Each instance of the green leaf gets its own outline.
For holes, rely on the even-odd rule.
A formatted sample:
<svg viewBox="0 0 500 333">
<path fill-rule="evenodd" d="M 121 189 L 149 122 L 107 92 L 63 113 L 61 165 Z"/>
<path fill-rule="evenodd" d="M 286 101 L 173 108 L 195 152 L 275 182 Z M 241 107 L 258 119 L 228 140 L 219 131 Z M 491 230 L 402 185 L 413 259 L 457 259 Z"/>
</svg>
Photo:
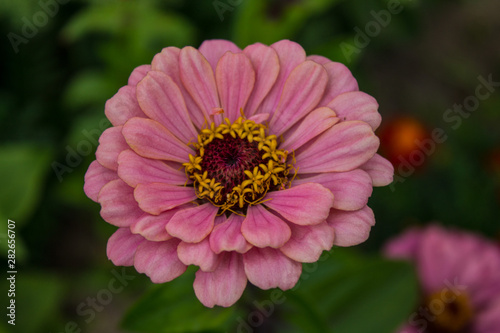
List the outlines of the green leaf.
<svg viewBox="0 0 500 333">
<path fill-rule="evenodd" d="M 124 317 L 122 325 L 125 329 L 137 332 L 166 333 L 202 332 L 211 331 L 222 331 L 227 329 L 236 322 L 236 317 L 238 314 L 235 308 L 216 308 L 212 309 L 204 307 L 195 296 L 192 285 L 193 278 L 193 274 L 185 273 L 184 275 L 168 283 L 156 285 L 133 306 Z"/>
<path fill-rule="evenodd" d="M 16 327 L 16 332 L 28 333 L 35 332 L 43 332 L 45 328 L 49 325 L 54 313 L 58 310 L 59 303 L 64 295 L 64 287 L 60 280 L 54 276 L 39 272 L 35 274 L 34 273 L 20 272 L 16 275 Z M 23 318 L 29 318 L 29 320 L 23 320 Z"/>
<path fill-rule="evenodd" d="M 308 303 L 312 311 L 319 313 L 327 322 L 333 333 L 393 332 L 408 316 L 415 307 L 417 300 L 417 282 L 413 268 L 408 263 L 391 261 L 382 258 L 362 257 L 345 250 L 334 250 L 323 263 L 304 265 L 304 272 L 300 284 L 295 287 L 296 295 Z"/>
<path fill-rule="evenodd" d="M 245 1 L 241 6 L 236 20 L 235 33 L 235 40 L 238 45 L 246 45 L 258 42 L 266 44 L 270 44 L 282 39 L 290 38 L 300 30 L 309 18 L 325 10 L 338 2 L 338 0 L 320 0 L 302 1 L 298 3 L 293 3 L 285 6 L 279 7 L 278 1 L 274 1 L 274 5 L 268 1 L 262 0 L 257 0 L 253 1 Z"/>
<path fill-rule="evenodd" d="M 16 226 L 22 225 L 30 215 L 37 204 L 40 197 L 44 179 L 50 167 L 50 161 L 52 154 L 51 149 L 38 147 L 28 144 L 13 144 L 0 148 L 0 174 L 2 178 L 2 186 L 0 190 L 0 216 L 16 221 Z"/>
</svg>

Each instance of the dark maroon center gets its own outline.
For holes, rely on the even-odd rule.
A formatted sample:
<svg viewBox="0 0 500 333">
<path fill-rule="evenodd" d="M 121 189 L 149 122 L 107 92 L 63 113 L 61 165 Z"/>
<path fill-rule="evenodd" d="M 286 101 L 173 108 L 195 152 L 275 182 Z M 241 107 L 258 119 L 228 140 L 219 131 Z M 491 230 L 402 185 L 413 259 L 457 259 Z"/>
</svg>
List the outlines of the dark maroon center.
<svg viewBox="0 0 500 333">
<path fill-rule="evenodd" d="M 262 158 L 263 153 L 258 148 L 258 143 L 254 142 L 250 143 L 247 139 L 234 138 L 227 133 L 222 140 L 216 138 L 205 147 L 204 155 L 201 164 L 202 169 L 201 173 L 207 171 L 209 178 L 214 179 L 223 186 L 221 195 L 224 201 L 227 194 L 232 192 L 232 189 L 240 184 L 247 178 L 243 171 L 253 171 L 254 167 L 265 163 Z"/>
</svg>

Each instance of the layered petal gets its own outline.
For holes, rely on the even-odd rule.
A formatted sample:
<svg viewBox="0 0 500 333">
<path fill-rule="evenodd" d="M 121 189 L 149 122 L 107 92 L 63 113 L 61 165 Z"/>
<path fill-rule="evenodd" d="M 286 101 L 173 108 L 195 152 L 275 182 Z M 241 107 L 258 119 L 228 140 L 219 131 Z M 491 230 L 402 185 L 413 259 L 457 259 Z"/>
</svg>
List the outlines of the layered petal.
<svg viewBox="0 0 500 333">
<path fill-rule="evenodd" d="M 251 60 L 255 73 L 255 81 L 254 88 L 246 106 L 245 113 L 247 115 L 254 115 L 263 100 L 268 94 L 275 83 L 280 71 L 280 62 L 276 51 L 272 48 L 259 43 L 255 43 L 246 47 L 243 51 L 246 56 Z"/>
<path fill-rule="evenodd" d="M 270 46 L 272 48 L 276 51 L 279 61 L 279 73 L 274 84 L 258 109 L 257 113 L 269 113 L 272 115 L 278 104 L 286 81 L 288 77 L 294 68 L 305 61 L 306 57 L 305 51 L 303 49 L 299 44 L 288 40 L 283 40 L 275 43 Z"/>
<path fill-rule="evenodd" d="M 269 129 L 271 133 L 279 136 L 307 114 L 316 106 L 321 99 L 328 80 L 327 73 L 321 65 L 311 61 L 305 61 L 294 69 L 290 74 L 285 83 L 281 97 L 278 105 L 269 124 Z"/>
<path fill-rule="evenodd" d="M 96 158 L 99 163 L 103 166 L 109 169 L 116 171 L 118 166 L 117 159 L 118 161 L 118 155 L 124 150 L 128 149 L 129 147 L 124 138 L 121 132 L 122 126 L 107 128 L 102 134 L 99 139 L 99 145 L 96 151 Z"/>
<path fill-rule="evenodd" d="M 280 249 L 285 255 L 294 260 L 300 262 L 305 262 L 309 263 L 316 262 L 319 258 L 324 250 L 329 251 L 333 245 L 334 239 L 334 229 L 325 222 L 311 226 L 302 226 L 291 224 L 289 224 L 292 232 L 290 240 L 282 247 Z"/>
<path fill-rule="evenodd" d="M 176 47 L 166 47 L 160 53 L 155 56 L 152 62 L 152 70 L 161 71 L 168 75 L 173 80 L 180 90 L 181 92 L 192 121 L 197 128 L 201 128 L 206 119 L 206 116 L 193 99 L 184 86 L 180 78 L 180 70 L 179 61 L 180 49 Z"/>
<path fill-rule="evenodd" d="M 211 66 L 214 72 L 215 72 L 218 62 L 226 52 L 239 53 L 241 52 L 241 49 L 232 42 L 227 40 L 215 39 L 211 40 L 207 40 L 202 43 L 199 48 L 200 53 L 205 57 Z"/>
<path fill-rule="evenodd" d="M 112 261 L 114 265 L 119 266 L 132 266 L 134 263 L 134 256 L 139 245 L 144 241 L 145 241 L 143 237 L 139 235 L 135 235 L 131 233 L 129 228 L 118 228 L 115 232 L 109 239 L 107 245 L 107 257 Z"/>
<path fill-rule="evenodd" d="M 292 288 L 297 282 L 300 276 L 302 269 L 302 265 L 284 255 L 280 250 L 271 248 L 259 248 L 255 247 L 243 255 L 244 268 L 247 277 L 250 282 L 261 289 L 267 289 L 279 287 L 280 289 L 285 290 Z"/>
<path fill-rule="evenodd" d="M 205 272 L 200 270 L 196 273 L 196 277 L 193 285 L 195 293 L 199 300 L 207 307 L 212 307 L 215 305 L 226 307 L 233 305 L 241 296 L 246 286 L 247 281 L 241 255 L 234 252 L 223 254 L 219 264 L 214 272 Z"/>
<path fill-rule="evenodd" d="M 328 106 L 335 111 L 339 118 L 349 121 L 356 120 L 364 121 L 370 125 L 374 131 L 378 128 L 381 122 L 381 116 L 378 111 L 379 106 L 376 100 L 371 96 L 363 92 L 357 91 L 353 91 L 340 94 L 328 103 Z"/>
<path fill-rule="evenodd" d="M 168 130 L 184 143 L 193 142 L 197 137 L 197 132 L 193 124 L 190 119 L 182 94 L 179 88 L 172 78 L 160 71 L 150 71 L 147 75 L 137 86 L 137 97 L 139 105 L 145 114 L 152 119 L 160 123 Z"/>
<path fill-rule="evenodd" d="M 332 62 L 331 60 L 323 56 L 317 55 L 311 55 L 306 57 L 307 60 L 313 61 L 319 64 L 324 65 Z"/>
<path fill-rule="evenodd" d="M 342 211 L 333 209 L 327 219 L 328 225 L 334 229 L 335 233 L 334 245 L 346 247 L 360 244 L 368 239 L 371 228 L 375 223 L 375 220 L 373 212 L 367 205 L 363 208 L 356 211 Z"/>
<path fill-rule="evenodd" d="M 166 226 L 174 214 L 183 208 L 177 207 L 156 215 L 145 214 L 130 226 L 131 231 L 135 234 L 139 234 L 148 240 L 153 241 L 163 241 L 171 239 L 173 237 L 166 231 Z"/>
<path fill-rule="evenodd" d="M 277 212 L 289 221 L 301 225 L 314 225 L 325 221 L 333 204 L 334 198 L 332 193 L 320 184 L 312 183 L 306 183 L 284 190 L 271 192 L 267 194 L 266 199 L 271 199 L 265 202 L 266 206 Z"/>
<path fill-rule="evenodd" d="M 388 185 L 393 182 L 394 171 L 394 167 L 391 162 L 384 158 L 378 154 L 376 154 L 371 158 L 367 162 L 360 166 L 360 168 L 368 173 L 372 179 L 372 186 L 384 186 Z"/>
<path fill-rule="evenodd" d="M 180 241 L 176 239 L 171 239 L 171 240 L 160 242 L 156 242 L 144 241 L 137 249 L 134 259 L 134 265 L 139 273 L 144 273 L 150 278 L 153 283 L 164 283 L 172 280 L 184 273 L 187 267 L 179 259 L 177 255 L 177 247 Z"/>
<path fill-rule="evenodd" d="M 335 172 L 348 171 L 355 169 L 369 160 L 376 152 L 379 146 L 379 140 L 373 132 L 370 126 L 363 122 L 357 121 L 350 121 L 338 123 L 318 137 L 316 141 L 305 149 L 297 153 L 295 166 L 299 168 L 299 173 Z"/>
<path fill-rule="evenodd" d="M 254 206 L 249 206 L 248 208 L 246 217 L 242 223 L 241 228 L 241 232 L 247 241 L 253 245 L 259 247 L 266 247 L 279 248 L 289 240 L 291 235 L 290 227 L 281 219 L 267 210 L 261 205 Z"/>
<path fill-rule="evenodd" d="M 140 184 L 135 188 L 134 193 L 135 200 L 138 202 L 140 208 L 144 211 L 153 215 L 158 215 L 162 212 L 195 200 L 197 198 L 194 189 L 189 187 L 183 187 L 160 183 L 151 183 L 149 184 Z"/>
<path fill-rule="evenodd" d="M 318 106 L 326 106 L 331 101 L 342 93 L 354 91 L 358 91 L 358 85 L 356 80 L 350 71 L 346 66 L 341 63 L 335 62 L 324 63 L 323 66 L 328 74 L 328 83 L 321 101 L 319 102 Z"/>
<path fill-rule="evenodd" d="M 246 252 L 253 246 L 247 242 L 241 231 L 241 226 L 245 217 L 233 214 L 228 218 L 223 217 L 224 222 L 215 225 L 210 235 L 210 248 L 216 253 L 235 251 L 241 253 Z"/>
<path fill-rule="evenodd" d="M 249 59 L 242 53 L 238 53 L 226 52 L 220 59 L 217 65 L 215 74 L 218 91 L 220 99 L 220 104 L 224 111 L 224 116 L 233 122 L 241 115 L 240 110 L 244 110 L 248 99 L 253 90 L 255 79 L 255 72 Z"/>
<path fill-rule="evenodd" d="M 186 47 L 181 50 L 179 57 L 180 77 L 182 82 L 187 91 L 202 111 L 207 121 L 214 108 L 219 108 L 220 106 L 216 83 L 213 70 L 208 62 L 205 58 L 199 51 L 192 47 Z"/>
<path fill-rule="evenodd" d="M 194 154 L 194 151 L 178 139 L 175 136 L 159 123 L 151 119 L 131 118 L 124 126 L 122 132 L 128 145 L 139 155 L 147 158 L 160 159 L 183 163 L 187 161 L 189 154 Z"/>
<path fill-rule="evenodd" d="M 117 179 L 110 182 L 103 187 L 99 193 L 98 197 L 98 201 L 101 205 L 101 209 L 100 213 L 102 218 L 109 223 L 119 227 L 128 227 L 138 220 L 143 214 L 134 198 L 133 189 L 120 179 Z"/>
<path fill-rule="evenodd" d="M 332 192 L 334 197 L 333 208 L 341 210 L 346 210 L 350 211 L 360 209 L 367 205 L 368 200 L 372 193 L 372 181 L 370 176 L 365 172 L 358 169 L 346 172 L 334 173 L 322 173 L 312 177 L 295 180 L 293 184 L 315 183 L 319 183 Z"/>
<path fill-rule="evenodd" d="M 195 243 L 199 242 L 209 235 L 213 228 L 215 217 L 218 211 L 218 207 L 209 202 L 205 204 L 198 206 L 181 210 L 174 215 L 167 226 L 167 230 L 171 235 L 189 243 Z"/>
<path fill-rule="evenodd" d="M 83 188 L 86 195 L 91 199 L 96 202 L 98 201 L 98 194 L 102 187 L 108 183 L 113 180 L 118 179 L 118 176 L 116 172 L 104 167 L 97 161 L 93 161 L 90 165 L 85 175 L 84 187 Z"/>
<path fill-rule="evenodd" d="M 297 127 L 290 130 L 291 134 L 286 136 L 286 140 L 280 145 L 280 149 L 284 149 L 290 151 L 295 151 L 306 143 L 330 128 L 337 123 L 340 119 L 336 117 L 335 112 L 329 108 L 325 107 L 321 107 L 311 112 L 299 123 Z"/>
<path fill-rule="evenodd" d="M 177 249 L 178 256 L 181 261 L 186 265 L 194 265 L 199 266 L 201 270 L 206 272 L 210 272 L 215 270 L 219 263 L 219 256 L 211 249 L 208 238 L 206 238 L 198 243 L 193 243 L 181 242 Z"/>
<path fill-rule="evenodd" d="M 128 79 L 128 85 L 131 86 L 136 86 L 147 74 L 151 69 L 151 65 L 140 65 L 134 69 Z"/>
<path fill-rule="evenodd" d="M 132 86 L 124 86 L 111 98 L 106 102 L 105 107 L 105 114 L 113 126 L 120 126 L 125 124 L 128 119 L 135 117 L 141 117 L 145 118 L 146 116 L 141 109 L 137 101 L 136 94 L 136 88 Z"/>
<path fill-rule="evenodd" d="M 173 185 L 182 185 L 186 183 L 186 176 L 182 171 L 172 168 L 162 161 L 145 158 L 138 155 L 130 149 L 124 151 L 119 155 L 118 162 L 118 174 L 130 187 L 135 187 L 139 184 L 157 183 L 161 183 Z M 192 183 L 189 179 L 187 183 Z"/>
</svg>

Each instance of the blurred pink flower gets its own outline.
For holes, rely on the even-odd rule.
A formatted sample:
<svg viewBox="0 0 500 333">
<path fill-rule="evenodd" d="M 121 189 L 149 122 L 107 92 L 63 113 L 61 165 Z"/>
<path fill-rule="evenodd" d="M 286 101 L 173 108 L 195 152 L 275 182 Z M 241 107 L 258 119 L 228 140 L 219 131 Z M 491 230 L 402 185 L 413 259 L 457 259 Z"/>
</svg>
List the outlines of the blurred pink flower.
<svg viewBox="0 0 500 333">
<path fill-rule="evenodd" d="M 422 292 L 422 303 L 410 317 L 407 325 L 402 328 L 399 333 L 434 332 L 455 333 L 500 333 L 500 247 L 484 238 L 468 233 L 445 229 L 439 226 L 431 226 L 424 229 L 412 229 L 388 243 L 384 249 L 388 257 L 412 260 L 416 267 Z"/>
<path fill-rule="evenodd" d="M 300 276 L 303 262 L 316 262 L 323 251 L 335 245 L 350 246 L 366 241 L 375 220 L 367 202 L 374 186 L 384 186 L 392 181 L 393 169 L 390 163 L 376 153 L 380 142 L 373 132 L 382 121 L 374 98 L 358 90 L 357 82 L 345 66 L 320 56 L 306 56 L 305 51 L 296 43 L 286 40 L 267 46 L 258 43 L 241 50 L 229 41 L 211 40 L 203 43 L 199 49 L 167 47 L 154 57 L 151 65 L 140 66 L 132 72 L 127 86 L 122 87 L 106 104 L 105 113 L 113 126 L 102 133 L 95 160 L 90 166 L 85 177 L 85 194 L 102 206 L 101 217 L 119 228 L 108 241 L 107 254 L 115 265 L 133 266 L 156 283 L 167 282 L 181 275 L 189 264 L 199 266 L 194 283 L 195 294 L 205 306 L 230 306 L 240 298 L 248 281 L 263 289 L 278 287 L 284 290 L 294 287 Z"/>
</svg>

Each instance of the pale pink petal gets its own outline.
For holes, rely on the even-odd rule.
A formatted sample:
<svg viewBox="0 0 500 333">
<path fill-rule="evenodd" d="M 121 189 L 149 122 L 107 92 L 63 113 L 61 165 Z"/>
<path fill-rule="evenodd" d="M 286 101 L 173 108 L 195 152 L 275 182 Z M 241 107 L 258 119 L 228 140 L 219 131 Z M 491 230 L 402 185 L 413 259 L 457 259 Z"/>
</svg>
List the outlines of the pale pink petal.
<svg viewBox="0 0 500 333">
<path fill-rule="evenodd" d="M 363 92 L 357 91 L 353 91 L 340 94 L 328 103 L 328 106 L 335 111 L 338 117 L 345 121 L 356 120 L 364 121 L 370 125 L 374 131 L 378 128 L 381 122 L 381 116 L 378 111 L 378 103 L 373 97 Z"/>
<path fill-rule="evenodd" d="M 134 117 L 141 117 L 145 118 L 146 116 L 141 109 L 137 101 L 136 94 L 136 88 L 132 86 L 124 86 L 111 98 L 106 102 L 105 107 L 105 112 L 106 116 L 112 124 L 113 126 L 117 126 L 124 125 L 127 120 Z"/>
<path fill-rule="evenodd" d="M 261 289 L 268 289 L 278 287 L 283 290 L 291 289 L 297 282 L 301 274 L 302 268 L 301 263 L 294 261 L 286 256 L 277 249 L 269 248 L 259 248 L 255 247 L 243 255 L 245 272 L 250 282 Z"/>
<path fill-rule="evenodd" d="M 258 124 L 266 122 L 269 117 L 269 114 L 257 114 L 248 118 L 248 120 L 251 120 Z"/>
<path fill-rule="evenodd" d="M 137 98 L 143 112 L 152 119 L 157 121 L 178 138 L 185 143 L 194 142 L 198 134 L 190 119 L 181 91 L 175 82 L 167 75 L 160 71 L 152 71 L 137 85 Z"/>
<path fill-rule="evenodd" d="M 323 65 L 326 70 L 328 74 L 328 83 L 324 94 L 322 99 L 317 106 L 325 106 L 336 97 L 341 94 L 346 92 L 357 91 L 359 90 L 357 81 L 352 75 L 350 71 L 346 66 L 341 63 L 335 62 L 331 62 Z"/>
<path fill-rule="evenodd" d="M 119 228 L 109 239 L 107 245 L 107 257 L 112 261 L 114 265 L 119 266 L 132 266 L 134 263 L 134 256 L 136 252 L 138 246 L 144 241 L 143 237 L 139 235 L 135 235 L 130 232 L 129 228 Z"/>
<path fill-rule="evenodd" d="M 172 168 L 165 163 L 159 160 L 154 160 L 142 157 L 129 149 L 124 151 L 119 155 L 118 162 L 118 174 L 122 180 L 132 187 L 136 187 L 138 184 L 157 183 L 163 183 L 173 185 L 182 185 L 187 183 L 191 183 L 191 181 L 187 179 L 185 173 L 180 170 Z"/>
<path fill-rule="evenodd" d="M 301 152 L 297 153 L 295 166 L 299 168 L 299 173 L 337 172 L 353 170 L 366 162 L 373 157 L 379 146 L 379 139 L 373 132 L 370 126 L 363 122 L 357 121 L 339 122 L 338 123 L 318 137 L 316 141 Z"/>
<path fill-rule="evenodd" d="M 211 308 L 216 305 L 228 307 L 234 304 L 241 296 L 246 287 L 247 281 L 241 255 L 233 252 L 223 254 L 219 264 L 214 272 L 204 272 L 198 269 L 193 286 L 196 295 L 203 305 Z"/>
<path fill-rule="evenodd" d="M 167 230 L 171 235 L 189 243 L 195 243 L 199 242 L 209 235 L 214 226 L 214 220 L 219 208 L 209 202 L 202 205 L 182 210 L 175 214 L 167 225 Z"/>
<path fill-rule="evenodd" d="M 256 111 L 275 83 L 280 71 L 280 64 L 278 56 L 274 49 L 260 43 L 256 43 L 246 47 L 243 51 L 245 54 L 251 61 L 255 70 L 256 75 L 254 88 L 250 98 L 249 99 L 245 111 L 245 115 L 253 115 Z"/>
<path fill-rule="evenodd" d="M 139 273 L 144 273 L 151 278 L 152 283 L 162 283 L 170 281 L 176 278 L 184 273 L 187 267 L 178 259 L 177 252 L 177 247 L 180 240 L 174 239 L 162 242 L 154 242 L 146 241 L 141 244 L 138 248 L 134 258 L 134 265 Z"/>
<path fill-rule="evenodd" d="M 263 204 L 276 211 L 289 221 L 301 225 L 314 225 L 325 221 L 333 204 L 334 197 L 331 191 L 319 184 L 313 183 L 308 183 L 296 186 L 289 189 L 271 192 L 266 195 L 266 200 L 271 199 Z"/>
<path fill-rule="evenodd" d="M 278 136 L 288 129 L 312 110 L 313 110 L 321 99 L 328 80 L 327 73 L 321 65 L 311 61 L 305 61 L 294 69 L 290 74 L 284 86 L 282 95 L 276 110 L 269 124 L 270 132 Z"/>
<path fill-rule="evenodd" d="M 246 240 L 242 234 L 241 227 L 243 221 L 245 217 L 234 214 L 231 214 L 227 221 L 225 217 L 223 219 L 224 222 L 215 225 L 210 235 L 210 246 L 215 253 L 220 253 L 223 251 L 235 251 L 241 253 L 247 252 L 252 246 Z"/>
<path fill-rule="evenodd" d="M 234 53 L 241 53 L 241 49 L 232 42 L 227 40 L 217 39 L 211 40 L 206 40 L 202 43 L 198 49 L 203 56 L 207 59 L 211 66 L 215 73 L 218 62 L 224 54 L 228 51 Z"/>
<path fill-rule="evenodd" d="M 422 229 L 414 227 L 406 231 L 402 234 L 393 239 L 389 240 L 384 247 L 383 251 L 386 256 L 392 258 L 400 259 L 415 260 L 417 255 L 417 251 L 420 246 L 420 242 L 422 237 Z"/>
<path fill-rule="evenodd" d="M 179 56 L 180 76 L 182 82 L 187 91 L 203 112 L 207 120 L 209 120 L 209 115 L 212 114 L 214 108 L 219 108 L 220 106 L 215 79 L 214 73 L 210 65 L 203 55 L 199 51 L 192 47 L 184 47 L 181 51 Z"/>
<path fill-rule="evenodd" d="M 457 241 L 456 237 L 441 227 L 437 226 L 431 226 L 425 230 L 421 239 L 417 254 L 418 258 L 417 266 L 422 286 L 426 292 L 431 293 L 443 289 L 445 281 L 453 282 L 454 277 L 458 279 L 458 282 L 463 283 L 463 278 L 457 274 L 457 269 L 463 267 L 464 259 L 464 255 L 468 252 L 462 250 L 464 246 L 468 246 L 467 242 L 463 242 Z M 461 269 L 458 272 L 461 275 Z"/>
<path fill-rule="evenodd" d="M 166 226 L 172 217 L 176 213 L 183 208 L 177 207 L 156 215 L 144 214 L 144 216 L 140 218 L 134 223 L 130 227 L 131 231 L 135 234 L 139 234 L 148 240 L 153 241 L 163 241 L 171 239 L 173 237 L 166 231 Z"/>
<path fill-rule="evenodd" d="M 221 57 L 217 65 L 215 75 L 221 106 L 224 111 L 224 115 L 233 123 L 241 114 L 240 109 L 244 110 L 248 99 L 253 89 L 255 80 L 255 72 L 249 59 L 242 53 L 236 53 L 228 52 Z"/>
<path fill-rule="evenodd" d="M 310 226 L 301 226 L 293 224 L 289 224 L 292 232 L 290 240 L 282 247 L 280 249 L 284 254 L 295 261 L 312 263 L 317 261 L 324 250 L 329 251 L 333 245 L 334 237 L 334 229 L 329 226 L 326 222 L 319 223 L 321 224 Z"/>
<path fill-rule="evenodd" d="M 122 126 L 107 128 L 102 134 L 99 139 L 99 145 L 96 151 L 96 158 L 99 163 L 103 166 L 109 169 L 116 171 L 118 167 L 118 156 L 123 150 L 130 149 L 122 134 Z"/>
<path fill-rule="evenodd" d="M 138 184 L 134 192 L 134 196 L 141 209 L 146 212 L 154 215 L 158 215 L 162 212 L 189 202 L 196 200 L 195 190 L 191 187 L 176 186 L 162 183 L 151 183 L 149 184 Z"/>
<path fill-rule="evenodd" d="M 131 118 L 123 127 L 122 133 L 128 145 L 138 154 L 144 157 L 155 159 L 160 159 L 183 163 L 189 160 L 189 153 L 194 155 L 194 151 L 178 139 L 175 136 L 159 123 L 151 119 L 135 118 Z"/>
<path fill-rule="evenodd" d="M 361 164 L 360 168 L 368 173 L 372 179 L 372 186 L 384 186 L 388 185 L 393 182 L 394 171 L 394 167 L 391 162 L 386 159 L 378 154 L 375 154 L 372 158 L 362 165 Z"/>
<path fill-rule="evenodd" d="M 315 55 L 311 55 L 306 57 L 307 60 L 313 61 L 319 64 L 324 65 L 329 63 L 332 62 L 331 60 L 323 56 Z"/>
<path fill-rule="evenodd" d="M 98 194 L 98 201 L 101 205 L 101 209 L 100 213 L 102 218 L 109 223 L 119 227 L 128 227 L 144 215 L 134 198 L 133 189 L 120 179 L 116 179 L 105 185 Z"/>
<path fill-rule="evenodd" d="M 305 61 L 306 57 L 306 53 L 300 45 L 294 42 L 287 40 L 281 40 L 269 46 L 274 49 L 278 55 L 280 70 L 275 82 L 270 91 L 264 99 L 258 109 L 257 113 L 266 113 L 273 114 L 279 102 L 286 80 L 294 68 Z"/>
<path fill-rule="evenodd" d="M 371 177 L 365 172 L 358 169 L 356 169 L 351 171 L 338 173 L 323 173 L 307 178 L 295 180 L 293 183 L 297 185 L 305 183 L 319 183 L 331 191 L 334 196 L 333 208 L 348 211 L 358 210 L 366 206 L 373 190 Z"/>
<path fill-rule="evenodd" d="M 98 198 L 98 194 L 102 187 L 108 183 L 113 180 L 118 179 L 118 176 L 116 172 L 104 167 L 97 161 L 93 161 L 90 165 L 85 175 L 84 187 L 83 188 L 86 195 L 91 199 L 97 203 Z"/>
<path fill-rule="evenodd" d="M 179 59 L 180 49 L 176 47 L 167 47 L 163 48 L 161 52 L 155 55 L 152 61 L 151 69 L 155 71 L 161 71 L 168 75 L 179 85 L 180 81 L 181 80 L 177 81 L 179 77 Z"/>
<path fill-rule="evenodd" d="M 147 74 L 151 69 L 151 65 L 142 65 L 140 66 L 139 66 L 134 69 L 129 77 L 128 81 L 128 85 L 132 86 L 136 86 Z"/>
<path fill-rule="evenodd" d="M 311 112 L 294 128 L 290 129 L 291 134 L 286 136 L 285 141 L 280 145 L 280 149 L 284 149 L 290 151 L 295 151 L 303 145 L 322 133 L 337 123 L 340 120 L 336 116 L 335 112 L 329 108 L 325 107 L 321 107 Z"/>
<path fill-rule="evenodd" d="M 267 210 L 261 205 L 257 205 L 248 207 L 246 217 L 241 226 L 241 232 L 247 241 L 257 247 L 266 247 L 279 248 L 289 240 L 291 235 L 290 227 L 281 219 Z"/>
<path fill-rule="evenodd" d="M 155 56 L 152 62 L 152 70 L 161 71 L 168 75 L 175 83 L 181 91 L 188 111 L 195 126 L 196 126 L 200 129 L 205 121 L 205 116 L 202 111 L 194 101 L 190 94 L 186 90 L 180 79 L 179 61 L 180 49 L 176 47 L 166 47 L 160 53 Z"/>
<path fill-rule="evenodd" d="M 472 326 L 471 332 L 478 333 L 498 333 L 500 326 L 500 298 L 498 294 L 494 295 L 490 294 L 490 298 L 494 298 L 491 302 L 492 304 L 488 306 L 488 308 L 478 313 Z"/>
<path fill-rule="evenodd" d="M 181 242 L 177 249 L 178 256 L 181 261 L 186 265 L 194 265 L 199 266 L 201 270 L 207 272 L 214 271 L 219 263 L 218 258 L 219 257 L 210 247 L 209 241 L 208 237 L 198 243 L 193 243 Z"/>
<path fill-rule="evenodd" d="M 346 247 L 360 244 L 368 239 L 371 228 L 375 223 L 375 218 L 372 210 L 367 205 L 363 208 L 356 211 L 342 211 L 333 209 L 327 219 L 328 225 L 334 229 L 335 233 L 334 245 Z"/>
</svg>

